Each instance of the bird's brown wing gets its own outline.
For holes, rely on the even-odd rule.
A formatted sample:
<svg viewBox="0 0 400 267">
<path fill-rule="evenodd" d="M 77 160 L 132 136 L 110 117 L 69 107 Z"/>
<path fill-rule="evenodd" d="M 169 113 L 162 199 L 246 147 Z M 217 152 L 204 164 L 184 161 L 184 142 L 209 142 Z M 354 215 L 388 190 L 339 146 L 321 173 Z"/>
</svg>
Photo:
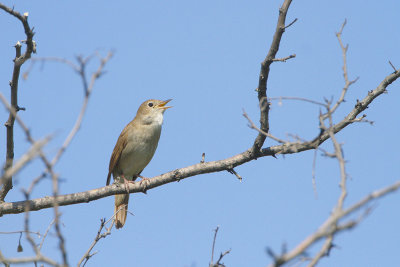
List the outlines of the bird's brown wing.
<svg viewBox="0 0 400 267">
<path fill-rule="evenodd" d="M 130 124 L 128 124 L 123 130 L 120 135 L 115 146 L 110 159 L 109 168 L 106 185 L 109 185 L 111 177 L 111 175 L 116 167 L 121 156 L 122 152 L 126 146 L 128 139 L 128 134 L 130 126 Z"/>
</svg>

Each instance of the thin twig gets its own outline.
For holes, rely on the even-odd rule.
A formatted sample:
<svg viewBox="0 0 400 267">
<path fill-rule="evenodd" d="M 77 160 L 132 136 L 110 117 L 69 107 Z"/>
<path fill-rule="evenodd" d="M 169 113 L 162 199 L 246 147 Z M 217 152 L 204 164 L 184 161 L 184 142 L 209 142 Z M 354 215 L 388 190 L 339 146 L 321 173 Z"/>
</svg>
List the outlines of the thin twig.
<svg viewBox="0 0 400 267">
<path fill-rule="evenodd" d="M 90 254 L 95 245 L 97 244 L 100 239 L 105 238 L 109 235 L 111 235 L 111 231 L 113 227 L 115 221 L 114 219 L 117 213 L 121 210 L 125 208 L 126 207 L 121 207 L 120 209 L 116 210 L 112 216 L 106 221 L 105 222 L 105 218 L 101 219 L 101 222 L 100 227 L 94 240 L 89 248 L 83 256 L 78 263 L 77 267 L 81 266 L 82 263 L 85 259 L 85 261 L 82 266 L 85 266 L 89 259 L 97 253 L 97 252 Z M 105 233 L 101 233 L 101 232 L 104 227 L 105 227 L 106 231 Z M 108 228 L 104 225 L 107 225 L 111 220 L 111 224 Z"/>
<path fill-rule="evenodd" d="M 200 163 L 204 163 L 205 161 L 205 154 L 203 151 Z"/>
<path fill-rule="evenodd" d="M 29 208 L 27 205 L 25 208 L 24 225 L 24 230 L 26 234 L 27 235 L 25 235 L 28 242 L 31 246 L 32 250 L 35 252 L 36 256 L 37 257 L 38 257 L 42 254 L 41 253 L 32 237 L 31 238 L 30 232 L 31 232 L 29 228 L 30 223 L 30 217 Z M 26 192 L 24 195 L 27 200 L 29 199 L 29 196 Z"/>
<path fill-rule="evenodd" d="M 394 70 L 394 73 L 398 72 L 398 71 L 395 66 L 394 66 L 390 60 L 389 59 L 389 63 Z"/>
<path fill-rule="evenodd" d="M 213 241 L 212 248 L 211 263 L 210 261 L 209 267 L 224 267 L 226 266 L 221 263 L 222 258 L 227 254 L 230 253 L 231 249 L 228 250 L 220 254 L 219 258 L 215 264 L 214 264 L 213 260 L 214 258 L 214 254 L 216 239 L 219 228 L 219 226 L 217 226 L 217 228 L 213 231 L 215 232 L 214 235 Z"/>
<path fill-rule="evenodd" d="M 241 183 L 243 178 L 232 168 L 230 169 L 227 170 L 227 171 L 232 174 L 236 176 Z"/>
<path fill-rule="evenodd" d="M 311 262 L 306 266 L 308 267 L 312 267 L 316 266 L 319 261 L 323 256 L 328 255 L 328 253 L 333 246 L 333 235 L 329 235 L 326 239 L 322 247 L 315 257 L 311 260 Z"/>
<path fill-rule="evenodd" d="M 219 227 L 218 225 L 214 231 L 214 235 L 212 247 L 211 261 L 210 265 L 213 264 L 214 252 L 216 239 L 219 228 Z"/>
<path fill-rule="evenodd" d="M 277 62 L 285 62 L 290 59 L 293 58 L 297 57 L 296 56 L 296 54 L 293 54 L 286 57 L 282 58 L 276 58 L 272 59 L 272 61 Z"/>
<path fill-rule="evenodd" d="M 96 236 L 94 240 L 89 248 L 80 260 L 77 265 L 78 267 L 81 266 L 83 261 L 85 261 L 83 264 L 84 267 L 88 261 L 92 256 L 96 254 L 96 252 L 90 254 L 95 245 L 97 244 L 100 239 L 105 238 L 109 235 L 111 234 L 111 232 L 113 224 L 108 228 L 106 226 L 106 232 L 104 233 L 102 233 L 102 231 L 105 226 L 115 215 L 106 222 L 105 218 L 101 219 L 101 223 Z"/>
<path fill-rule="evenodd" d="M 79 74 L 79 67 L 71 61 L 67 59 L 55 57 L 35 57 L 30 60 L 31 63 L 27 69 L 22 75 L 23 79 L 27 80 L 30 73 L 35 65 L 36 62 L 41 62 L 43 63 L 49 61 L 57 62 L 65 64 L 72 68 L 75 72 Z"/>
<path fill-rule="evenodd" d="M 0 234 L 18 234 L 25 233 L 25 231 L 21 230 L 23 231 L 16 231 L 4 232 L 0 232 Z M 29 232 L 30 234 L 34 234 L 37 235 L 40 239 L 41 235 L 40 232 L 36 232 L 31 231 Z"/>
<path fill-rule="evenodd" d="M 295 18 L 293 21 L 286 26 L 285 25 L 285 29 L 289 28 L 291 26 L 296 22 L 297 22 L 298 18 Z"/>
<path fill-rule="evenodd" d="M 341 103 L 345 101 L 344 99 L 347 92 L 350 86 L 356 82 L 359 78 L 357 76 L 357 78 L 353 80 L 349 80 L 348 76 L 347 63 L 347 55 L 348 45 L 344 46 L 341 38 L 343 30 L 346 24 L 347 20 L 345 20 L 342 25 L 340 30 L 336 35 L 342 52 L 343 68 L 342 66 L 343 71 L 343 75 L 345 82 L 345 84 L 341 92 L 341 94 L 339 98 L 335 104 L 329 111 L 332 113 L 334 113 Z M 324 120 L 328 118 L 330 114 L 326 113 L 322 115 Z"/>
<path fill-rule="evenodd" d="M 215 266 L 219 267 L 220 266 L 224 266 L 221 262 L 221 261 L 223 257 L 231 252 L 231 249 L 227 250 L 225 252 L 221 253 L 218 260 L 215 265 Z"/>
<path fill-rule="evenodd" d="M 42 238 L 42 242 L 41 240 L 39 247 L 39 250 L 41 250 L 45 240 L 52 226 L 55 222 L 55 220 L 53 219 L 48 226 Z"/>
<path fill-rule="evenodd" d="M 282 96 L 278 97 L 273 97 L 269 98 L 270 102 L 272 100 L 279 100 L 281 103 L 281 100 L 295 100 L 307 102 L 318 105 L 325 107 L 326 107 L 326 104 L 313 100 L 305 98 L 299 97 L 285 96 Z"/>
<path fill-rule="evenodd" d="M 244 109 L 243 110 L 243 116 L 247 119 L 249 123 L 249 127 L 252 129 L 258 130 L 257 131 L 261 134 L 262 134 L 266 136 L 268 136 L 268 134 L 269 133 L 265 132 L 256 126 L 252 120 L 250 118 Z"/>
</svg>

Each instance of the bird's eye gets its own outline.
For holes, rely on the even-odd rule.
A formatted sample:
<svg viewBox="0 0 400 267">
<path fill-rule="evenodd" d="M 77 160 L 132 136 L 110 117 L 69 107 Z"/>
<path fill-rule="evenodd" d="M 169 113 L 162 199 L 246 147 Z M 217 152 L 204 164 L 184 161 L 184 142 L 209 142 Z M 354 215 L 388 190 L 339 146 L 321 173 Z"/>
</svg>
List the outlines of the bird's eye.
<svg viewBox="0 0 400 267">
<path fill-rule="evenodd" d="M 148 104 L 149 107 L 153 107 L 153 103 L 151 102 L 149 103 Z"/>
</svg>

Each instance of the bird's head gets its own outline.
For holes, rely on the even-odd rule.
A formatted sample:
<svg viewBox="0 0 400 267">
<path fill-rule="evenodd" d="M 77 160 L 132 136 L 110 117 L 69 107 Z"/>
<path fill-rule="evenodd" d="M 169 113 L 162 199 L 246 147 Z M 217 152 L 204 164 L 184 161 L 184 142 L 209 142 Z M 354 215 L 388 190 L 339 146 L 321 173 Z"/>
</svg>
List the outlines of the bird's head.
<svg viewBox="0 0 400 267">
<path fill-rule="evenodd" d="M 162 124 L 163 118 L 163 113 L 164 113 L 166 109 L 173 107 L 171 106 L 167 106 L 165 105 L 173 99 L 164 100 L 166 101 L 152 99 L 146 101 L 142 103 L 138 110 L 136 115 L 136 119 L 138 119 L 143 122 L 141 123 L 147 124 L 151 124 L 155 123 L 158 124 Z"/>
</svg>

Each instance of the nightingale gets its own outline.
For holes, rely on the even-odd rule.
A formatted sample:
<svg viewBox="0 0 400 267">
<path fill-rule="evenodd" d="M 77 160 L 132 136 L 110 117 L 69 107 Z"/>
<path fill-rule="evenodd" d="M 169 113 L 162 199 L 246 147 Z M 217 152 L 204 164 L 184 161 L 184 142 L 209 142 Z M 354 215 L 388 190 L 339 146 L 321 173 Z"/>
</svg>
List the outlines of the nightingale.
<svg viewBox="0 0 400 267">
<path fill-rule="evenodd" d="M 134 182 L 139 177 L 147 179 L 139 175 L 151 160 L 156 150 L 160 137 L 163 120 L 163 115 L 166 109 L 171 108 L 171 106 L 165 106 L 171 99 L 163 101 L 151 99 L 146 101 L 141 104 L 134 119 L 129 123 L 125 127 L 121 133 L 113 150 L 109 164 L 109 170 L 106 185 L 109 185 L 111 176 L 118 182 L 124 181 L 125 185 L 129 182 Z M 117 229 L 122 228 L 126 220 L 129 197 L 129 193 L 124 194 L 119 194 L 115 195 L 115 225 Z"/>
</svg>

